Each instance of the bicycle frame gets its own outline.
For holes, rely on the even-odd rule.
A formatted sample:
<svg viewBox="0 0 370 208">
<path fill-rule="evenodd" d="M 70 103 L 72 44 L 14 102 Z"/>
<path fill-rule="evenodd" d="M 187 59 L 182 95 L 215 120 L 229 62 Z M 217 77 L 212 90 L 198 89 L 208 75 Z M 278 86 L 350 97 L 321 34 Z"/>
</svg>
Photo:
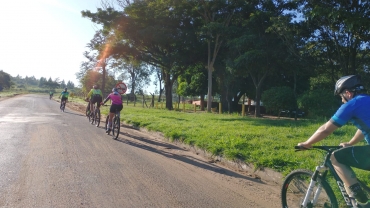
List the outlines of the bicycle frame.
<svg viewBox="0 0 370 208">
<path fill-rule="evenodd" d="M 333 151 L 332 148 L 336 149 L 340 149 L 337 147 L 333 147 L 327 146 L 329 147 L 314 146 L 313 148 L 321 149 L 326 151 L 328 152 L 325 157 L 325 159 L 322 165 L 317 166 L 311 179 L 309 187 L 306 193 L 306 195 L 302 203 L 302 207 L 306 207 L 309 202 L 309 197 L 312 193 L 315 184 L 319 176 L 324 181 L 326 177 L 329 170 L 333 176 L 345 202 L 348 207 L 352 207 L 356 208 L 357 207 L 356 202 L 354 198 L 351 193 L 347 193 L 347 189 L 345 187 L 343 182 L 335 170 L 330 160 L 330 157 Z M 321 187 L 317 189 L 313 199 L 313 204 L 315 204 L 319 195 L 321 191 Z"/>
</svg>

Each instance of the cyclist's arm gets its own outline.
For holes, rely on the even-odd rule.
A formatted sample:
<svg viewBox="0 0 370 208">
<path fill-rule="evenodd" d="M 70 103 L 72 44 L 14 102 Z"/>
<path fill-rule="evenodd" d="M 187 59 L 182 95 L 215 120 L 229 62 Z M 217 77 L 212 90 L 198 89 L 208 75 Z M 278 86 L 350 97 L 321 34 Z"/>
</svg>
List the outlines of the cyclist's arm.
<svg viewBox="0 0 370 208">
<path fill-rule="evenodd" d="M 302 143 L 299 143 L 298 146 L 302 146 L 308 148 L 310 148 L 313 144 L 318 142 L 322 140 L 328 136 L 335 130 L 339 127 L 335 125 L 334 124 L 331 120 L 330 120 L 316 130 L 316 132 L 306 141 Z"/>
<path fill-rule="evenodd" d="M 349 142 L 341 143 L 340 142 L 340 146 L 346 147 L 347 146 L 352 146 L 364 139 L 364 136 L 361 130 L 359 129 L 358 129 L 353 137 Z"/>
<path fill-rule="evenodd" d="M 93 92 L 93 90 L 90 90 L 90 91 L 87 96 L 87 98 L 90 98 Z"/>
<path fill-rule="evenodd" d="M 103 101 L 103 105 L 110 99 L 110 95 L 108 95 L 106 99 Z"/>
</svg>

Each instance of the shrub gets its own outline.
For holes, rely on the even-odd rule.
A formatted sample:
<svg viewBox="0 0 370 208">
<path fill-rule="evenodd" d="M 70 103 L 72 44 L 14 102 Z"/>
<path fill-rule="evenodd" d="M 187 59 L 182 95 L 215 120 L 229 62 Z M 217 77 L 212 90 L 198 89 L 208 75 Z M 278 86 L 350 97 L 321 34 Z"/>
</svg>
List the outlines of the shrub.
<svg viewBox="0 0 370 208">
<path fill-rule="evenodd" d="M 306 111 L 309 117 L 330 117 L 333 115 L 340 105 L 340 101 L 333 94 L 333 93 L 334 92 L 317 89 L 315 90 L 306 91 L 303 95 L 298 98 L 298 106 Z"/>
<path fill-rule="evenodd" d="M 295 98 L 293 90 L 289 87 L 284 86 L 282 87 L 275 87 L 270 89 L 263 92 L 262 97 L 262 101 L 267 111 L 271 112 L 275 115 L 279 114 L 281 110 L 286 109 L 291 110 L 296 108 L 297 104 L 297 102 Z"/>
</svg>

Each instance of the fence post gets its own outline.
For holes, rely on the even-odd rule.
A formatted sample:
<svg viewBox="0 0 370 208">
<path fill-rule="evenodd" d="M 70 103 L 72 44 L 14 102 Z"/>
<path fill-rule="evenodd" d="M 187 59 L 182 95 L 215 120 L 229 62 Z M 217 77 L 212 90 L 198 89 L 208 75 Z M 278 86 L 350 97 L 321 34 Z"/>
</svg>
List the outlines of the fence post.
<svg viewBox="0 0 370 208">
<path fill-rule="evenodd" d="M 194 105 L 194 112 L 196 112 L 196 104 L 192 104 Z"/>
<path fill-rule="evenodd" d="M 220 101 L 219 106 L 219 114 L 222 114 L 222 103 Z"/>
<path fill-rule="evenodd" d="M 183 102 L 183 110 L 185 113 L 185 102 Z"/>
</svg>

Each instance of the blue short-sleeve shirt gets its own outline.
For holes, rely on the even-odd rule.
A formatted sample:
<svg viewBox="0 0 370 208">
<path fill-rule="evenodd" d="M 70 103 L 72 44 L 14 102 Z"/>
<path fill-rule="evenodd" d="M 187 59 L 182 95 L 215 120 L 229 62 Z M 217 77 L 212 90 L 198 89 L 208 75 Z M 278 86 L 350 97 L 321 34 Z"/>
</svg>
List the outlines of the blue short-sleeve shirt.
<svg viewBox="0 0 370 208">
<path fill-rule="evenodd" d="M 370 96 L 368 95 L 361 94 L 356 96 L 352 99 L 340 107 L 331 119 L 334 125 L 340 127 L 347 123 L 348 122 L 352 122 L 356 127 L 362 131 L 368 144 L 370 144 Z"/>
</svg>

